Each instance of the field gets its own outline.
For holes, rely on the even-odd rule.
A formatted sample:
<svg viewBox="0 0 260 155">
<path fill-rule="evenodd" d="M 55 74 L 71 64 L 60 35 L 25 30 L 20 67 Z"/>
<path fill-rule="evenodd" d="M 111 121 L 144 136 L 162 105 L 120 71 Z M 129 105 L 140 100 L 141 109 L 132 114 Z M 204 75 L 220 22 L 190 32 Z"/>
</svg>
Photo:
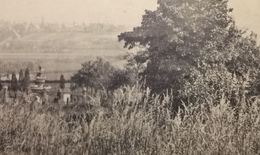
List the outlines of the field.
<svg viewBox="0 0 260 155">
<path fill-rule="evenodd" d="M 102 56 L 102 54 L 99 55 L 95 53 L 90 54 L 88 53 L 46 53 L 48 54 L 42 53 L 15 53 L 9 54 L 11 53 L 3 54 L 5 53 L 0 53 L 0 73 L 4 74 L 6 73 L 10 73 L 14 72 L 18 73 L 20 69 L 25 69 L 26 67 L 30 67 L 32 71 L 31 73 L 33 73 L 37 72 L 38 66 L 42 66 L 45 70 L 46 75 L 49 80 L 58 80 L 61 74 L 64 74 L 66 79 L 70 79 L 70 77 L 74 74 L 81 68 L 81 64 L 87 61 L 94 59 L 98 56 L 103 58 L 108 61 L 112 64 L 117 67 L 123 67 L 126 62 L 126 61 L 122 59 L 123 54 L 127 54 L 122 52 L 122 54 L 120 55 Z"/>
<path fill-rule="evenodd" d="M 117 35 L 124 30 L 115 28 L 113 31 L 105 30 L 101 31 L 96 28 L 88 32 L 66 31 L 55 31 L 51 32 L 45 31 L 28 32 L 19 37 L 15 37 L 9 34 L 11 36 L 0 40 L 0 61 L 1 65 L 0 69 L 0 73 L 13 72 L 13 71 L 18 72 L 22 68 L 26 68 L 30 62 L 31 68 L 36 71 L 39 64 L 46 70 L 48 77 L 53 80 L 59 78 L 60 74 L 65 74 L 65 76 L 68 80 L 75 72 L 80 69 L 82 63 L 95 58 L 96 57 L 102 57 L 109 61 L 114 65 L 121 68 L 125 62 L 121 57 L 127 53 L 122 44 L 118 42 Z"/>
<path fill-rule="evenodd" d="M 259 132 L 260 124 L 260 99 L 245 100 L 241 100 L 238 107 L 234 109 L 229 106 L 229 101 L 223 97 L 219 103 L 210 100 L 206 103 L 202 103 L 196 106 L 187 107 L 173 116 L 170 110 L 172 105 L 170 94 L 165 94 L 164 100 L 160 100 L 160 96 L 150 96 L 150 89 L 142 90 L 137 87 L 128 87 L 124 90 L 119 90 L 115 92 L 111 96 L 100 91 L 98 95 L 93 95 L 89 101 L 83 104 L 70 105 L 54 104 L 41 105 L 31 102 L 23 102 L 6 105 L 0 104 L 0 126 L 2 130 L 0 132 L 0 151 L 9 154 L 15 154 L 19 153 L 28 154 L 59 154 L 64 155 L 75 154 L 97 155 L 104 154 L 116 154 L 120 155 L 125 154 L 149 154 L 153 155 L 192 154 L 260 154 L 260 136 Z"/>
</svg>

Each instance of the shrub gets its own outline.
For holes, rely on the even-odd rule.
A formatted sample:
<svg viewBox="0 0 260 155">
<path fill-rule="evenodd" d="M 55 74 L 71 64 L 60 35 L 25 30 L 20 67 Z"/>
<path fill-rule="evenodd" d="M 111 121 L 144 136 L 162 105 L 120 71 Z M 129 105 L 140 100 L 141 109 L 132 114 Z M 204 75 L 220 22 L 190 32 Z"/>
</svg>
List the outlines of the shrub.
<svg viewBox="0 0 260 155">
<path fill-rule="evenodd" d="M 113 66 L 107 61 L 106 61 L 101 58 L 97 58 L 96 60 L 89 61 L 83 64 L 82 63 L 82 67 L 78 72 L 78 73 L 74 75 L 71 79 L 76 85 L 76 87 L 80 87 L 84 86 L 93 88 L 101 90 L 101 89 L 106 90 L 114 90 L 122 86 L 130 83 L 130 74 L 128 74 L 128 72 L 124 70 L 118 69 Z"/>
</svg>

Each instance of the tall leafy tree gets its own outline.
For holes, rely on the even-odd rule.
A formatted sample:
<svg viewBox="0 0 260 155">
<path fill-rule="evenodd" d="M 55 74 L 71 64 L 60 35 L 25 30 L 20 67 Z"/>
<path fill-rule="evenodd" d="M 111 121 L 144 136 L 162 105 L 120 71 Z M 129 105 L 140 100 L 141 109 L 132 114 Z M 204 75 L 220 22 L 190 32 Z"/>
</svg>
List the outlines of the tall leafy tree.
<svg viewBox="0 0 260 155">
<path fill-rule="evenodd" d="M 231 15 L 232 9 L 228 7 L 228 0 L 158 0 L 158 6 L 156 11 L 146 11 L 140 27 L 135 27 L 132 31 L 119 34 L 119 41 L 125 41 L 125 47 L 131 49 L 137 47 L 140 49 L 130 61 L 143 64 L 147 66 L 139 75 L 146 79 L 146 84 L 155 92 L 161 93 L 168 89 L 173 89 L 173 93 L 178 97 L 182 89 L 186 88 L 187 83 L 192 86 L 209 88 L 209 86 L 214 79 L 207 79 L 213 70 L 218 76 L 230 74 L 236 76 L 242 76 L 249 72 L 253 74 L 251 71 L 258 72 L 259 64 L 259 49 L 256 44 L 255 35 L 245 36 L 244 32 L 237 28 Z M 203 79 L 200 86 L 197 85 L 199 79 Z M 217 85 L 222 83 L 219 81 L 215 81 Z M 217 86 L 211 88 L 217 90 Z"/>
</svg>

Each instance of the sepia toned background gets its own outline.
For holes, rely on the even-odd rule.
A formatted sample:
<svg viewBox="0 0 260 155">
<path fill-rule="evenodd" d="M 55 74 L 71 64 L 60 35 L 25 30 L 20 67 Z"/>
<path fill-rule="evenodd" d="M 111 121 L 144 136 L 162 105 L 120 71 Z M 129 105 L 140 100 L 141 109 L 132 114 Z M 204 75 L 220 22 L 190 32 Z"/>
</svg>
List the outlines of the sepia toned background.
<svg viewBox="0 0 260 155">
<path fill-rule="evenodd" d="M 15 21 L 39 22 L 42 18 L 49 22 L 59 22 L 70 23 L 74 22 L 99 23 L 107 23 L 119 25 L 124 25 L 131 26 L 138 25 L 141 20 L 141 16 L 145 9 L 152 9 L 156 8 L 156 0 L 0 0 L 0 19 L 10 20 Z M 260 0 L 231 0 L 231 5 L 234 9 L 234 15 L 239 25 L 243 28 L 247 28 L 254 31 L 260 35 Z"/>
<path fill-rule="evenodd" d="M 260 47 L 256 43 L 255 35 L 242 34 L 243 30 L 254 31 L 260 35 L 259 17 L 260 0 L 4 0 L 0 0 L 0 155 L 76 155 L 135 154 L 144 155 L 197 154 L 260 155 Z M 140 23 L 145 9 L 152 10 L 157 9 L 156 1 L 164 3 L 155 13 L 150 11 Z M 229 5 L 235 10 L 231 21 L 226 9 Z M 240 28 L 235 28 L 230 23 L 237 22 Z M 135 53 L 123 47 L 132 47 Z M 139 25 L 142 27 L 129 30 Z"/>
<path fill-rule="evenodd" d="M 119 43 L 117 37 L 120 33 L 131 29 L 135 26 L 140 25 L 142 17 L 145 9 L 154 10 L 157 6 L 157 0 L 0 0 L 0 21 L 7 21 L 15 24 L 7 26 L 2 26 L 2 31 L 10 31 L 11 36 L 16 23 L 23 23 L 29 27 L 31 22 L 36 26 L 44 22 L 51 27 L 57 27 L 64 25 L 72 25 L 71 30 L 64 32 L 59 28 L 59 31 L 49 32 L 46 31 L 40 32 L 25 33 L 22 37 L 9 37 L 0 40 L 0 60 L 3 63 L 0 68 L 0 72 L 11 72 L 23 63 L 27 64 L 29 62 L 38 65 L 42 65 L 49 73 L 48 77 L 52 79 L 57 79 L 61 73 L 65 74 L 66 78 L 70 78 L 81 66 L 83 62 L 98 56 L 106 57 L 112 64 L 120 67 L 124 66 L 125 62 L 122 58 L 127 52 L 123 47 L 122 43 Z M 243 29 L 251 30 L 260 35 L 260 0 L 231 0 L 230 5 L 234 10 L 233 15 L 239 26 Z M 87 28 L 91 33 L 79 32 L 78 28 L 82 27 L 89 25 Z M 103 26 L 107 29 L 100 32 Z M 101 23 L 99 24 L 91 24 L 92 23 Z M 101 26 L 101 29 L 97 28 Z"/>
</svg>

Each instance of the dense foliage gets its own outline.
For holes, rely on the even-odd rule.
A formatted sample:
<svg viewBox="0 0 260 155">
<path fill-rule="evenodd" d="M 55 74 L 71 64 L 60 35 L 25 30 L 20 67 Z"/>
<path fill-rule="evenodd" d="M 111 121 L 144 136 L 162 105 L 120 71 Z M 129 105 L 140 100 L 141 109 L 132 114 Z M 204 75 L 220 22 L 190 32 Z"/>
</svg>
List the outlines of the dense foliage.
<svg viewBox="0 0 260 155">
<path fill-rule="evenodd" d="M 66 81 L 64 76 L 63 73 L 60 77 L 59 86 L 60 84 L 60 89 L 65 89 L 65 83 Z"/>
<path fill-rule="evenodd" d="M 256 43 L 256 34 L 247 35 L 247 33 L 237 28 L 236 24 L 231 15 L 232 9 L 228 7 L 228 0 L 158 0 L 158 8 L 154 11 L 146 11 L 141 26 L 135 28 L 130 32 L 126 32 L 119 35 L 119 41 L 125 41 L 125 47 L 130 49 L 138 47 L 139 51 L 130 61 L 140 64 L 144 64 L 147 66 L 139 75 L 145 79 L 147 86 L 151 88 L 154 92 L 161 93 L 171 89 L 175 95 L 177 100 L 204 100 L 207 95 L 214 93 L 219 94 L 218 100 L 224 91 L 228 97 L 236 94 L 231 93 L 242 87 L 247 87 L 248 83 L 254 83 L 256 76 L 259 72 L 260 53 L 259 48 Z M 227 89 L 232 91 L 227 93 Z"/>
<path fill-rule="evenodd" d="M 18 81 L 15 73 L 12 73 L 11 82 L 10 86 L 10 90 L 15 91 L 19 90 L 18 89 Z"/>
<path fill-rule="evenodd" d="M 22 91 L 28 91 L 30 88 L 31 81 L 30 78 L 30 71 L 28 67 L 27 69 L 26 67 L 25 72 L 24 74 L 22 68 L 19 73 L 19 77 L 17 80 L 17 76 L 15 72 L 13 72 L 11 78 L 10 82 L 10 86 L 9 90 L 12 90 L 10 91 L 15 92 L 19 90 Z"/>
<path fill-rule="evenodd" d="M 130 83 L 130 78 L 128 74 L 129 73 L 124 70 L 118 69 L 113 66 L 107 61 L 106 61 L 101 58 L 97 58 L 97 59 L 91 61 L 85 62 L 87 63 L 82 64 L 82 68 L 78 71 L 78 73 L 74 75 L 71 79 L 76 85 L 76 87 L 89 87 L 97 89 L 110 90 L 114 90 L 122 86 Z"/>
</svg>

